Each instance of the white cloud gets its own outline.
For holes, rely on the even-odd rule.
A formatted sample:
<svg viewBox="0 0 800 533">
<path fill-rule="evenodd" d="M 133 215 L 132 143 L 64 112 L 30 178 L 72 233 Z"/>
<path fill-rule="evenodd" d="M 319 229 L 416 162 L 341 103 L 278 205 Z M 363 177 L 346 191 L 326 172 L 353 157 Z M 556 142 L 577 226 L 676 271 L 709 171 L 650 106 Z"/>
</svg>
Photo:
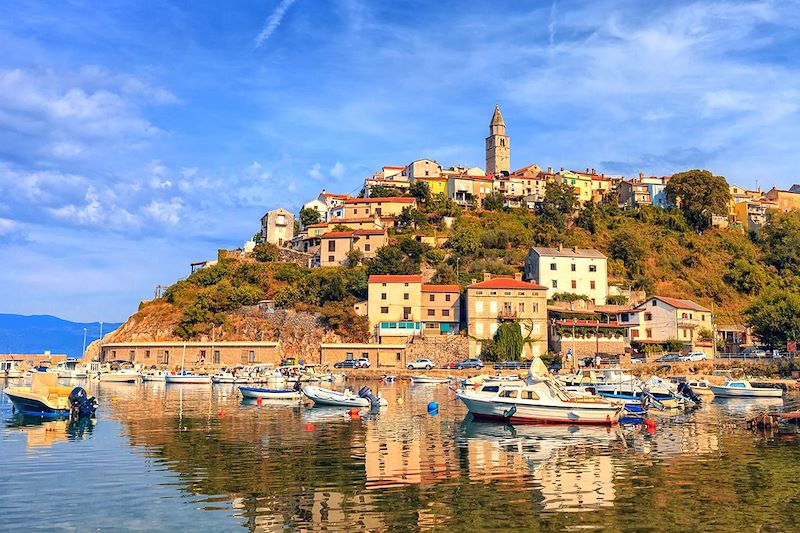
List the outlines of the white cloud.
<svg viewBox="0 0 800 533">
<path fill-rule="evenodd" d="M 183 208 L 183 202 L 179 197 L 174 197 L 167 202 L 163 202 L 155 200 L 151 201 L 148 205 L 142 208 L 143 212 L 155 220 L 174 225 L 178 224 L 181 219 L 181 212 Z"/>
<path fill-rule="evenodd" d="M 267 40 L 280 25 L 286 12 L 296 0 L 282 0 L 270 15 L 266 21 L 264 27 L 255 40 L 255 47 L 258 48 Z"/>
<path fill-rule="evenodd" d="M 324 176 L 321 171 L 321 166 L 319 163 L 315 163 L 307 172 L 308 176 L 316 180 L 322 180 Z"/>
<path fill-rule="evenodd" d="M 70 204 L 57 208 L 50 209 L 51 213 L 57 217 L 64 219 L 76 225 L 92 225 L 102 221 L 104 214 L 103 207 L 97 194 L 91 186 L 85 196 L 85 204 L 81 206 Z"/>
<path fill-rule="evenodd" d="M 337 161 L 331 169 L 329 174 L 334 178 L 338 179 L 344 176 L 345 170 L 345 165 L 342 163 Z"/>
</svg>

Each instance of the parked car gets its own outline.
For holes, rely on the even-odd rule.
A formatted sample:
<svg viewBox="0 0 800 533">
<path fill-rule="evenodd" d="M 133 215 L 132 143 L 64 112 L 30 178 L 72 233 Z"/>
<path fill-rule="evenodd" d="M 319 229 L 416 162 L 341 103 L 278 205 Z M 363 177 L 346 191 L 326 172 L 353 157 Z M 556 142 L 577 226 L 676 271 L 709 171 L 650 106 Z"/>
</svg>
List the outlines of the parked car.
<svg viewBox="0 0 800 533">
<path fill-rule="evenodd" d="M 455 362 L 452 362 L 442 365 L 443 370 L 444 369 L 455 369 L 457 363 Z"/>
<path fill-rule="evenodd" d="M 702 352 L 691 352 L 687 354 L 680 356 L 680 361 L 687 362 L 694 362 L 707 360 L 706 354 Z"/>
<path fill-rule="evenodd" d="M 767 357 L 767 353 L 764 349 L 757 347 L 747 347 L 742 353 L 742 357 L 747 358 L 763 358 Z"/>
<path fill-rule="evenodd" d="M 677 362 L 681 361 L 681 354 L 675 353 L 669 353 L 655 360 L 655 362 L 660 363 Z"/>
<path fill-rule="evenodd" d="M 431 370 L 435 365 L 430 359 L 426 359 L 418 359 L 415 361 L 408 363 L 407 367 L 409 370 L 420 369 Z"/>
<path fill-rule="evenodd" d="M 484 365 L 483 360 L 476 358 L 471 358 L 463 361 L 458 362 L 455 364 L 455 368 L 460 370 L 463 369 L 471 369 L 469 368 L 482 369 Z"/>
<path fill-rule="evenodd" d="M 349 359 L 335 363 L 333 367 L 338 369 L 342 368 L 366 368 L 370 367 L 370 363 L 369 359 L 363 358 L 359 358 L 357 359 Z"/>
<path fill-rule="evenodd" d="M 531 361 L 521 361 L 509 361 L 497 362 L 493 364 L 493 369 L 498 370 L 515 370 L 528 369 L 531 365 Z"/>
</svg>

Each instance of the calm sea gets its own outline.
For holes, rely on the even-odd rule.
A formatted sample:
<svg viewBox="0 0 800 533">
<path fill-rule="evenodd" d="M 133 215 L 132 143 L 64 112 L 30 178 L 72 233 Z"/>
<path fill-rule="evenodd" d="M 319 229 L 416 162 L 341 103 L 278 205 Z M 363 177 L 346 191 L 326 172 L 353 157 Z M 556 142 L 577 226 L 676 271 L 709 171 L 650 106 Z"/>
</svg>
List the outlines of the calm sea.
<svg viewBox="0 0 800 533">
<path fill-rule="evenodd" d="M 651 434 L 638 427 L 596 428 L 561 426 L 508 426 L 471 421 L 464 408 L 445 386 L 369 383 L 391 401 L 389 409 L 380 414 L 352 419 L 345 410 L 286 404 L 244 404 L 233 385 L 207 387 L 187 385 L 82 383 L 101 400 L 97 421 L 81 425 L 13 416 L 7 397 L 0 400 L 0 530 L 11 531 L 377 531 L 798 531 L 796 513 L 800 506 L 800 435 L 793 429 L 753 432 L 742 427 L 746 416 L 772 408 L 797 408 L 798 398 L 790 395 L 785 401 L 715 400 L 690 413 L 652 415 L 658 426 Z M 425 405 L 432 400 L 441 404 L 437 416 L 428 415 Z"/>
</svg>

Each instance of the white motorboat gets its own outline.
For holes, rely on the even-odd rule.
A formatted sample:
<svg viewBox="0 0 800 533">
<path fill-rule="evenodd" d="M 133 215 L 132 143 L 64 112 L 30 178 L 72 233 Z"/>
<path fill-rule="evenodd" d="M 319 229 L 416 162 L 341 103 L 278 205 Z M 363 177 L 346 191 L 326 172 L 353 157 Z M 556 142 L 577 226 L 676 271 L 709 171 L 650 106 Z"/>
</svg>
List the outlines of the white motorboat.
<svg viewBox="0 0 800 533">
<path fill-rule="evenodd" d="M 753 387 L 749 381 L 745 380 L 729 380 L 720 385 L 710 385 L 711 390 L 716 397 L 729 398 L 775 398 L 782 397 L 783 393 L 782 389 L 770 387 Z"/>
<path fill-rule="evenodd" d="M 559 423 L 609 425 L 617 424 L 623 408 L 623 404 L 592 396 L 578 396 L 569 394 L 562 385 L 550 376 L 540 358 L 536 357 L 524 385 L 512 384 L 497 385 L 498 391 L 493 393 L 489 390 L 457 390 L 456 395 L 476 418 L 494 419 L 514 423 Z"/>
<path fill-rule="evenodd" d="M 88 373 L 86 369 L 79 366 L 80 360 L 78 359 L 66 359 L 68 360 L 58 362 L 55 366 L 51 368 L 47 371 L 57 373 L 58 378 L 67 379 L 79 379 L 88 377 Z"/>
<path fill-rule="evenodd" d="M 20 370 L 18 366 L 21 361 L 12 359 L 8 359 L 0 361 L 0 378 L 15 379 L 22 377 L 24 372 Z"/>
<path fill-rule="evenodd" d="M 146 382 L 165 382 L 165 379 L 169 372 L 165 370 L 152 370 L 150 371 L 142 372 L 142 380 Z"/>
<path fill-rule="evenodd" d="M 425 375 L 421 375 L 417 376 L 411 376 L 411 383 L 416 384 L 441 384 L 450 382 L 450 378 L 437 378 Z"/>
<path fill-rule="evenodd" d="M 211 377 L 212 382 L 219 384 L 248 383 L 248 378 L 244 375 L 242 367 L 237 367 L 233 369 L 228 369 L 224 367 L 214 374 Z"/>
<path fill-rule="evenodd" d="M 368 387 L 362 387 L 358 394 L 353 393 L 351 389 L 346 389 L 342 392 L 331 390 L 311 385 L 307 385 L 302 390 L 304 395 L 310 399 L 317 405 L 322 405 L 344 407 L 369 407 L 375 403 L 381 407 L 388 406 L 388 401 L 379 394 L 373 397 Z"/>
<path fill-rule="evenodd" d="M 127 361 L 115 361 L 117 362 L 107 363 L 101 366 L 97 378 L 101 382 L 136 383 L 140 381 L 141 377 L 140 371 L 131 363 Z"/>
<path fill-rule="evenodd" d="M 253 387 L 239 386 L 239 390 L 244 398 L 257 399 L 288 400 L 299 400 L 303 398 L 303 392 L 299 390 L 289 389 L 272 389 Z"/>
<path fill-rule="evenodd" d="M 713 396 L 714 394 L 708 381 L 704 379 L 691 379 L 686 382 L 695 394 L 702 396 Z"/>
<path fill-rule="evenodd" d="M 182 371 L 176 374 L 169 374 L 165 376 L 165 384 L 196 384 L 207 385 L 212 383 L 211 376 L 209 375 L 205 375 L 195 374 L 188 371 Z"/>
</svg>

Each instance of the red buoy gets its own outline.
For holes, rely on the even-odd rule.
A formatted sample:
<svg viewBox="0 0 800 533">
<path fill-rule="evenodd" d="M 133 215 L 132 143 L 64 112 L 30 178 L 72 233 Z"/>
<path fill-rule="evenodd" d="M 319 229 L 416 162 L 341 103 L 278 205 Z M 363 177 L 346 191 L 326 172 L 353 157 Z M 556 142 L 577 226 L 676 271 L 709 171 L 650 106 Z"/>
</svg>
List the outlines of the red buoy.
<svg viewBox="0 0 800 533">
<path fill-rule="evenodd" d="M 351 418 L 359 418 L 359 410 L 356 408 L 351 408 L 349 411 L 349 416 L 350 414 Z"/>
<path fill-rule="evenodd" d="M 258 397 L 256 402 L 258 406 L 262 405 L 262 398 L 260 397 Z"/>
<path fill-rule="evenodd" d="M 645 419 L 644 422 L 644 426 L 649 430 L 655 430 L 656 428 L 656 423 L 654 420 L 650 419 Z"/>
<path fill-rule="evenodd" d="M 304 427 L 305 431 L 307 431 L 309 432 L 314 430 L 315 428 L 314 424 L 310 423 L 306 423 Z"/>
</svg>

